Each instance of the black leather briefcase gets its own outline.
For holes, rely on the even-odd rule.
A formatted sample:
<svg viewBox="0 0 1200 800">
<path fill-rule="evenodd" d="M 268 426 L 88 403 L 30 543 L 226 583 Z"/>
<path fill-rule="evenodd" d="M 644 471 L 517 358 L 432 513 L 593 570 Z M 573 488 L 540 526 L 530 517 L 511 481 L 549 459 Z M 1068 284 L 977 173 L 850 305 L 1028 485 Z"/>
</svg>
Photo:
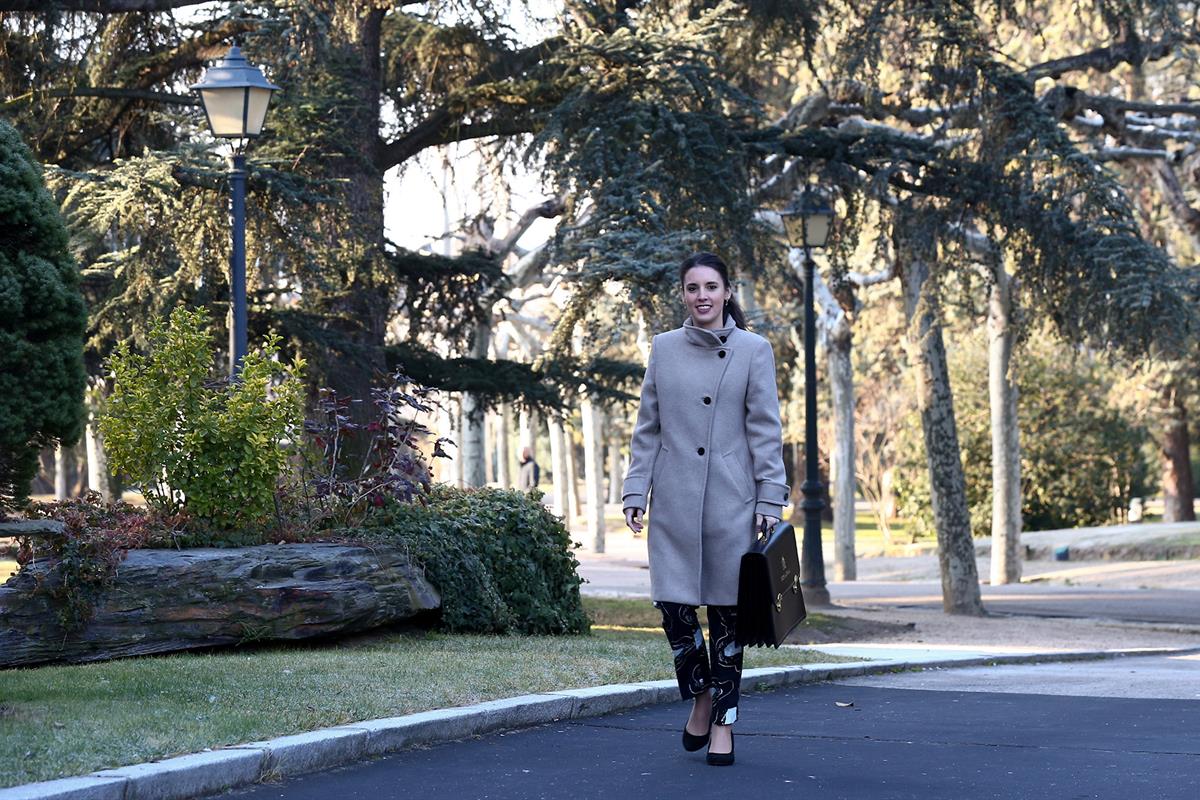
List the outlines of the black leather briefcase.
<svg viewBox="0 0 1200 800">
<path fill-rule="evenodd" d="M 806 616 L 800 581 L 799 560 L 794 528 L 786 522 L 780 522 L 769 530 L 764 528 L 749 552 L 743 555 L 740 564 L 738 594 L 737 639 L 742 646 L 759 646 L 770 645 L 777 648 Z"/>
</svg>

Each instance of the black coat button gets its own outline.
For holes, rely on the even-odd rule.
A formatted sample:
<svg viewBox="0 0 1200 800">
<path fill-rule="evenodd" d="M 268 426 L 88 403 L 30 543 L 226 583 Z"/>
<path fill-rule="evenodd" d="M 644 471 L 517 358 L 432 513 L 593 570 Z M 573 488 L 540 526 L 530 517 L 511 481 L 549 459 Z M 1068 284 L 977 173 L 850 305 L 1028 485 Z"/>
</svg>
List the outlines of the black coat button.
<svg viewBox="0 0 1200 800">
<path fill-rule="evenodd" d="M 699 447 L 697 451 L 699 455 L 703 456 L 705 452 L 705 448 L 703 447 Z"/>
<path fill-rule="evenodd" d="M 725 358 L 726 354 L 727 353 L 723 350 L 722 350 L 718 352 L 718 356 L 721 358 Z"/>
<path fill-rule="evenodd" d="M 703 403 L 707 405 L 711 403 L 713 399 L 709 396 L 705 396 L 703 399 Z"/>
</svg>

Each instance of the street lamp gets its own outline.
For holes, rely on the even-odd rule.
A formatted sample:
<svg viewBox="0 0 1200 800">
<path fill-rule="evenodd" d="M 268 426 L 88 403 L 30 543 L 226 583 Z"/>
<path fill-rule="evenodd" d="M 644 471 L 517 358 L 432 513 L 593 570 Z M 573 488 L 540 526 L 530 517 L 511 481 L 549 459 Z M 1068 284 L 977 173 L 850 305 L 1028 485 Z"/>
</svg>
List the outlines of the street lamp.
<svg viewBox="0 0 1200 800">
<path fill-rule="evenodd" d="M 248 63 L 235 43 L 224 58 L 205 71 L 202 81 L 189 88 L 199 92 L 210 128 L 215 137 L 230 139 L 233 147 L 230 174 L 233 237 L 230 280 L 233 316 L 229 341 L 231 375 L 236 375 L 247 349 L 247 329 L 245 259 L 245 159 L 243 151 L 247 140 L 260 135 L 272 93 L 280 88 L 267 81 L 259 69 Z"/>
<path fill-rule="evenodd" d="M 817 437 L 817 412 L 815 346 L 816 332 L 814 304 L 814 264 L 810 248 L 825 246 L 831 226 L 834 213 L 823 195 L 807 187 L 797 199 L 779 214 L 790 246 L 804 249 L 804 270 L 805 300 L 804 315 L 806 440 L 805 445 L 805 480 L 801 488 L 804 498 L 802 505 L 805 515 L 801 560 L 801 582 L 806 604 L 814 606 L 830 605 L 830 597 L 826 583 L 821 539 L 822 485 L 819 479 Z"/>
</svg>

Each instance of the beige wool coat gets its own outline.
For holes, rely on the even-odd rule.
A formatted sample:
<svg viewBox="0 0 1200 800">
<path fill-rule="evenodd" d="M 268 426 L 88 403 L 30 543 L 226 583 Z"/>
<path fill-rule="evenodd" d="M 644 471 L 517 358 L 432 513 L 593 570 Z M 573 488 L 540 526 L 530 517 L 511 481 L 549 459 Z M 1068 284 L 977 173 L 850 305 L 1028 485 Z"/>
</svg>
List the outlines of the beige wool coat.
<svg viewBox="0 0 1200 800">
<path fill-rule="evenodd" d="M 755 512 L 780 518 L 789 495 L 782 458 L 782 440 L 774 358 L 770 342 L 756 334 L 734 327 L 727 317 L 725 329 L 710 330 L 693 325 L 690 315 L 681 328 L 654 336 L 631 444 L 631 460 L 623 485 L 623 506 L 648 510 L 647 529 L 652 600 L 698 605 L 736 605 L 740 559 L 753 543 Z"/>
</svg>

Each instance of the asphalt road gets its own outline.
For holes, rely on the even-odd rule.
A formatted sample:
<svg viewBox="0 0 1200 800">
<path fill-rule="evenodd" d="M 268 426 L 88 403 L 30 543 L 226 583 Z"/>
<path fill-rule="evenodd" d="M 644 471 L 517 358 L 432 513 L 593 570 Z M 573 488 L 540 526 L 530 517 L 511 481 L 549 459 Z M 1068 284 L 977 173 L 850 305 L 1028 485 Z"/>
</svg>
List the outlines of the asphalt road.
<svg viewBox="0 0 1200 800">
<path fill-rule="evenodd" d="M 561 723 L 406 752 L 364 764 L 238 792 L 226 797 L 294 800 L 424 798 L 594 798 L 598 799 L 800 797 L 836 800 L 1007 798 L 1060 800 L 1144 798 L 1194 800 L 1200 792 L 1200 700 L 1082 696 L 987 691 L 988 679 L 978 673 L 1002 675 L 1009 666 L 980 670 L 947 670 L 942 675 L 972 674 L 974 690 L 891 687 L 888 677 L 744 695 L 737 730 L 737 764 L 731 768 L 708 768 L 701 753 L 686 754 L 677 742 L 686 707 L 677 703 L 583 721 Z M 1127 686 L 1131 662 L 1152 670 L 1151 659 L 1126 659 L 1086 667 L 1100 674 L 1098 686 Z M 1030 687 L 1072 680 L 1062 665 L 1051 665 L 1058 677 L 1019 676 Z"/>
<path fill-rule="evenodd" d="M 1035 583 L 981 587 L 985 608 L 994 613 L 1047 617 L 1089 617 L 1133 622 L 1200 625 L 1200 590 L 1180 589 L 1127 589 L 1089 588 Z M 941 583 L 929 581 L 889 582 L 854 581 L 829 584 L 832 599 L 837 604 L 851 607 L 856 606 L 942 608 Z"/>
</svg>

